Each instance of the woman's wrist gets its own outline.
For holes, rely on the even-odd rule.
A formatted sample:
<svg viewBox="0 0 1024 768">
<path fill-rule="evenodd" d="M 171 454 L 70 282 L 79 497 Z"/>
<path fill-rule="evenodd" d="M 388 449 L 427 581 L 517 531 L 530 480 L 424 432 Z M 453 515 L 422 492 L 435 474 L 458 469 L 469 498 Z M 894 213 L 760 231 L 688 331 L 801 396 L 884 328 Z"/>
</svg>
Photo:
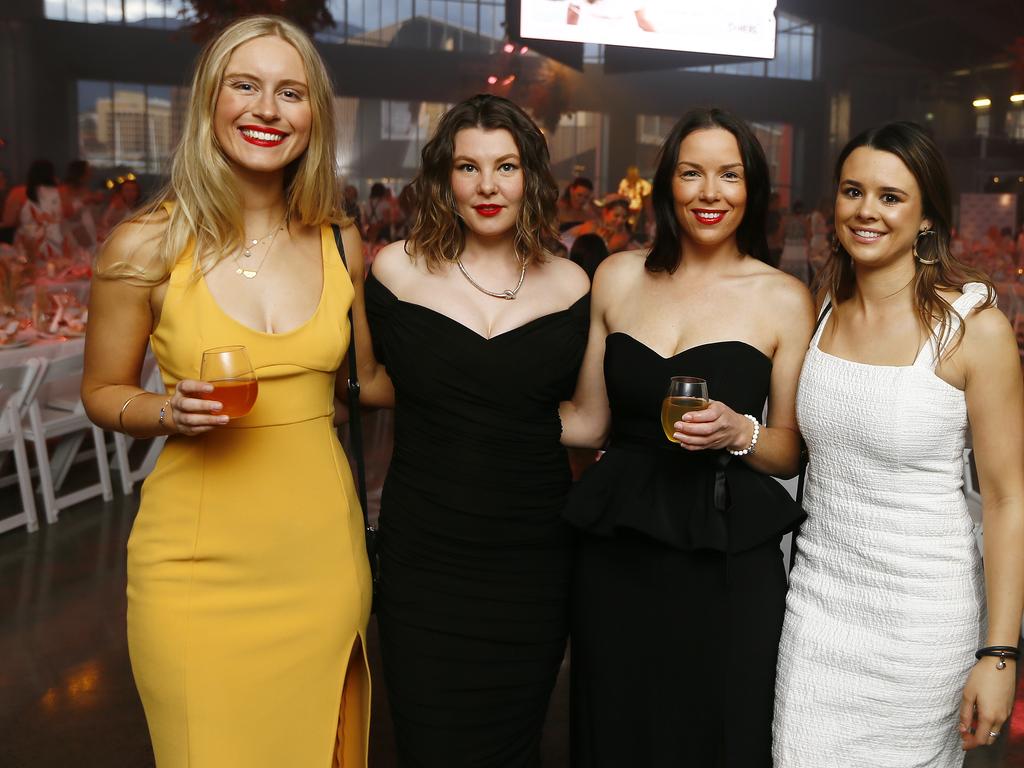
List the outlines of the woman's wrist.
<svg viewBox="0 0 1024 768">
<path fill-rule="evenodd" d="M 744 456 L 755 452 L 760 435 L 761 426 L 755 416 L 747 414 L 737 414 L 742 422 L 736 438 L 730 445 L 726 446 L 727 450 L 734 456 Z"/>
</svg>

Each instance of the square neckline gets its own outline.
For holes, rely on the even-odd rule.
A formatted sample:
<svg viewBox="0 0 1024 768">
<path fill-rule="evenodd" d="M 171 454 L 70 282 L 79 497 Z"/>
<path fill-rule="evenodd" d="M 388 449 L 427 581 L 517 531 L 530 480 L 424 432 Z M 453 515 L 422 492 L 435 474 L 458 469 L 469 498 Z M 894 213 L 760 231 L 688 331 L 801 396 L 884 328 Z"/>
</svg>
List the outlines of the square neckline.
<svg viewBox="0 0 1024 768">
<path fill-rule="evenodd" d="M 965 391 L 958 388 L 936 374 L 934 369 L 918 364 L 918 360 L 932 342 L 931 338 L 925 341 L 915 357 L 913 363 L 906 365 L 888 365 L 867 363 L 848 359 L 825 351 L 820 348 L 820 338 L 824 333 L 833 313 L 834 306 L 828 298 L 829 304 L 827 311 L 827 315 L 822 322 L 820 328 L 815 333 L 811 342 L 811 348 L 815 353 L 847 365 L 883 370 L 901 371 L 911 369 L 920 369 L 930 374 L 931 378 L 939 382 L 953 392 L 964 395 Z"/>
<path fill-rule="evenodd" d="M 254 334 L 265 337 L 286 337 L 296 334 L 312 324 L 320 313 L 325 302 L 327 283 L 327 248 L 325 241 L 327 225 L 320 225 L 321 289 L 316 307 L 313 312 L 304 322 L 292 329 L 280 332 L 272 332 L 262 331 L 251 327 L 236 318 L 223 309 L 214 296 L 207 283 L 205 273 L 200 275 L 199 281 L 211 303 L 222 316 L 238 326 Z"/>
</svg>

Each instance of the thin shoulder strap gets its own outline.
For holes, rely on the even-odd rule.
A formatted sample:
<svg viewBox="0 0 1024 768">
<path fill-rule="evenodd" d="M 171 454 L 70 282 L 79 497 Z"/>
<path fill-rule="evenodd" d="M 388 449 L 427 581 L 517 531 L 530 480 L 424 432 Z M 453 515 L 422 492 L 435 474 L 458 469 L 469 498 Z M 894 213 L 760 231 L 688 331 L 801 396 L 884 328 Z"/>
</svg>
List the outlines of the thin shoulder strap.
<svg viewBox="0 0 1024 768">
<path fill-rule="evenodd" d="M 934 370 L 942 354 L 954 338 L 963 321 L 978 304 L 989 298 L 989 290 L 983 283 L 973 282 L 965 284 L 962 288 L 962 295 L 953 302 L 952 307 L 954 311 L 945 334 L 941 340 L 936 340 L 937 326 L 922 346 L 913 365 Z"/>
<path fill-rule="evenodd" d="M 826 295 L 824 302 L 818 316 L 810 344 L 811 347 L 817 347 L 818 341 L 824 326 L 825 321 L 832 309 L 832 303 L 830 295 Z"/>
<path fill-rule="evenodd" d="M 368 514 L 366 480 L 365 458 L 364 454 L 359 396 L 360 391 L 357 366 L 355 328 L 353 320 L 352 305 L 350 304 L 348 315 L 350 342 L 347 356 L 349 363 L 348 392 L 349 422 L 352 449 L 354 454 L 357 473 L 357 489 L 365 527 L 370 528 Z M 339 224 L 331 224 L 336 245 L 344 267 L 349 271 Z"/>
</svg>

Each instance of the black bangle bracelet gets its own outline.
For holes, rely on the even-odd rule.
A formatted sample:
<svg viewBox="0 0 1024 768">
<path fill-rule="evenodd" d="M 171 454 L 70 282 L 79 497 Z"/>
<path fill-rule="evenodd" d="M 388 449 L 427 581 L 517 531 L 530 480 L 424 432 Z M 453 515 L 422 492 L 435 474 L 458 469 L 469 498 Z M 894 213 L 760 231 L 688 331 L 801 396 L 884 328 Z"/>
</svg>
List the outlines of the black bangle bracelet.
<svg viewBox="0 0 1024 768">
<path fill-rule="evenodd" d="M 1019 659 L 1020 651 L 1018 647 L 1014 646 L 988 646 L 978 650 L 975 655 L 977 660 L 987 657 L 991 657 L 1000 658 L 996 667 L 1001 670 L 1006 668 L 1006 660 L 1009 659 L 1016 661 Z"/>
</svg>

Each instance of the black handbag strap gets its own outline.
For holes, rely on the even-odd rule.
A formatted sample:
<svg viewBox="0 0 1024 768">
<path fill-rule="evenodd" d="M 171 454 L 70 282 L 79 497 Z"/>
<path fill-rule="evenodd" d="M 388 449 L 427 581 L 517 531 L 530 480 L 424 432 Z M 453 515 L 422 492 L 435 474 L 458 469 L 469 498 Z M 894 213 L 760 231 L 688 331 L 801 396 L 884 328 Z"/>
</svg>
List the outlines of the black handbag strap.
<svg viewBox="0 0 1024 768">
<path fill-rule="evenodd" d="M 352 448 L 355 459 L 357 474 L 357 490 L 365 527 L 371 528 L 368 515 L 365 460 L 359 399 L 360 388 L 358 377 L 356 354 L 356 337 L 351 304 L 348 311 L 348 319 L 350 334 L 350 343 L 347 356 L 349 362 L 348 393 L 349 423 Z M 348 266 L 339 224 L 332 224 L 335 242 L 343 264 L 348 271 Z"/>
<path fill-rule="evenodd" d="M 795 503 L 802 506 L 806 473 L 808 462 L 808 453 L 801 440 L 800 466 Z M 826 299 L 813 330 L 811 343 L 813 344 L 818 331 L 832 306 L 830 299 Z M 800 531 L 799 525 L 792 533 L 789 569 L 792 570 L 798 549 L 797 539 Z"/>
</svg>

